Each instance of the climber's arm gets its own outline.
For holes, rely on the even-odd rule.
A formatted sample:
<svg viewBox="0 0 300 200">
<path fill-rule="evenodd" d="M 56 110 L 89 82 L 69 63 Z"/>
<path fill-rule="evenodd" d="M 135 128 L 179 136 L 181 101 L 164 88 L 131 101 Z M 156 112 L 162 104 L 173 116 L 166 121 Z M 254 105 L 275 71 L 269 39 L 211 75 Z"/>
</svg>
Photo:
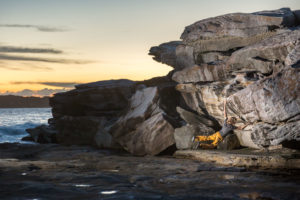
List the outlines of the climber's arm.
<svg viewBox="0 0 300 200">
<path fill-rule="evenodd" d="M 242 130 L 250 124 L 249 122 L 244 125 L 240 126 L 235 129 L 239 130 Z"/>
<path fill-rule="evenodd" d="M 226 107 L 227 99 L 225 97 L 224 102 L 223 108 L 224 110 L 224 117 L 226 120 L 227 116 Z"/>
</svg>

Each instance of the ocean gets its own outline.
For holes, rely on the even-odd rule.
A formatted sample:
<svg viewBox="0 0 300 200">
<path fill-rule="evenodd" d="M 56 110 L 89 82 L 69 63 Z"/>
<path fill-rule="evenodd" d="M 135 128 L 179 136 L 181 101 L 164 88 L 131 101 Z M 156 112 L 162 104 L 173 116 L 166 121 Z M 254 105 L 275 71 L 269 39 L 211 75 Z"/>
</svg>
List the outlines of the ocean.
<svg viewBox="0 0 300 200">
<path fill-rule="evenodd" d="M 52 117 L 51 108 L 0 108 L 0 143 L 8 142 L 10 143 L 17 142 L 21 142 L 22 137 L 27 136 L 28 134 L 25 130 L 25 129 L 30 128 L 32 128 L 42 124 L 47 124 L 48 119 Z"/>
</svg>

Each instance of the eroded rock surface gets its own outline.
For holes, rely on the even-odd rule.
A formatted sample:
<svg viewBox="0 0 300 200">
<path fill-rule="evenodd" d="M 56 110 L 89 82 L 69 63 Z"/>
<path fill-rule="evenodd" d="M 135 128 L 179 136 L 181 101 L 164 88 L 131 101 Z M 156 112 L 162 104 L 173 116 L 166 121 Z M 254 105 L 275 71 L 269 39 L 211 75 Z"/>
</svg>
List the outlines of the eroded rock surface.
<svg viewBox="0 0 300 200">
<path fill-rule="evenodd" d="M 111 133 L 116 140 L 127 150 L 132 153 L 136 155 L 143 155 L 148 154 L 155 155 L 161 152 L 165 149 L 174 144 L 174 129 L 170 123 L 164 118 L 165 113 L 159 106 L 159 101 L 160 101 L 158 89 L 157 87 L 149 87 L 138 91 L 132 96 L 129 111 L 126 115 L 122 116 L 114 125 L 111 130 Z"/>
<path fill-rule="evenodd" d="M 183 97 L 187 107 L 201 116 L 204 111 L 208 118 L 212 117 L 222 124 L 224 120 L 223 100 L 227 98 L 227 109 L 228 115 L 238 117 L 238 125 L 242 125 L 248 122 L 252 123 L 243 134 L 236 132 L 241 144 L 248 147 L 261 148 L 272 145 L 277 145 L 285 141 L 299 141 L 299 128 L 295 123 L 300 123 L 298 118 L 299 112 L 299 80 L 300 52 L 299 11 L 291 11 L 288 7 L 277 10 L 251 13 L 234 13 L 201 20 L 191 25 L 186 27 L 181 37 L 182 43 L 173 48 L 174 63 L 169 62 L 175 69 L 171 78 L 179 84 L 175 87 Z M 188 124 L 175 131 L 178 138 L 192 135 L 196 132 L 194 125 Z M 186 51 L 184 64 L 178 67 L 176 60 L 182 59 L 181 54 L 176 55 L 177 51 Z M 204 128 L 202 134 L 207 134 Z M 183 146 L 189 146 L 184 141 Z"/>
<path fill-rule="evenodd" d="M 257 42 L 273 34 L 275 30 L 284 27 L 291 27 L 296 26 L 296 19 L 292 11 L 288 8 L 283 8 L 278 10 L 257 12 L 249 14 L 243 13 L 237 13 L 229 14 L 207 19 L 201 20 L 191 25 L 186 27 L 181 37 L 184 43 L 195 47 L 198 52 L 217 51 L 224 51 L 238 47 L 246 46 Z"/>
<path fill-rule="evenodd" d="M 143 81 L 117 80 L 95 82 L 76 86 L 75 90 L 57 94 L 50 100 L 53 114 L 52 126 L 57 130 L 57 139 L 60 143 L 69 144 L 83 144 L 96 145 L 103 148 L 119 146 L 136 155 L 156 155 L 171 147 L 176 143 L 178 149 L 187 149 L 190 145 L 189 138 L 195 135 L 210 134 L 220 129 L 224 121 L 224 114 L 223 101 L 227 99 L 227 115 L 238 117 L 237 126 L 252 123 L 243 131 L 235 131 L 241 145 L 253 148 L 263 148 L 289 142 L 300 142 L 299 128 L 300 98 L 299 76 L 300 64 L 300 28 L 299 11 L 292 11 L 288 8 L 282 8 L 277 10 L 248 13 L 235 13 L 204 19 L 186 27 L 181 36 L 182 41 L 171 41 L 151 48 L 149 54 L 157 61 L 168 65 L 174 68 L 168 75 Z M 227 149 L 231 147 L 230 142 L 224 142 Z"/>
</svg>

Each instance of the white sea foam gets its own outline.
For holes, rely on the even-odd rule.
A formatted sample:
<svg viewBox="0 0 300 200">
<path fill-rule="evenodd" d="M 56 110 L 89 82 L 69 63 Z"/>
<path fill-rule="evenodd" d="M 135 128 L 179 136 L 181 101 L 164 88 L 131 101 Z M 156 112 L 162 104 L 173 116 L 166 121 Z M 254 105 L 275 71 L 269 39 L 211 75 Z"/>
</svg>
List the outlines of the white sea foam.
<svg viewBox="0 0 300 200">
<path fill-rule="evenodd" d="M 26 133 L 25 129 L 30 128 L 32 128 L 42 124 L 47 124 L 47 120 L 52 117 L 51 113 L 51 109 L 49 108 L 7 108 L 3 109 L 0 109 L 0 143 L 7 142 L 20 142 L 21 138 L 29 134 L 27 133 Z"/>
<path fill-rule="evenodd" d="M 117 190 L 112 190 L 110 191 L 101 191 L 100 194 L 109 195 L 114 194 L 118 192 Z"/>
</svg>

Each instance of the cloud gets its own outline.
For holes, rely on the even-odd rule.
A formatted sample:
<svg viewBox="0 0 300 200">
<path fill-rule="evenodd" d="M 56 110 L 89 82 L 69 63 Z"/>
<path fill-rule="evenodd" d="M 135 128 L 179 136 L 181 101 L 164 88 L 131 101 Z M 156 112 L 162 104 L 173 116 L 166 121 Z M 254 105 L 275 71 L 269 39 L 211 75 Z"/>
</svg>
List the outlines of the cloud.
<svg viewBox="0 0 300 200">
<path fill-rule="evenodd" d="M 0 94 L 1 95 L 8 95 L 25 96 L 51 96 L 56 93 L 69 91 L 69 89 L 64 89 L 66 88 L 60 89 L 51 89 L 45 88 L 41 90 L 35 90 L 25 89 L 21 91 L 15 92 L 5 91 L 7 92 L 1 93 Z"/>
<path fill-rule="evenodd" d="M 58 87 L 70 88 L 74 88 L 74 85 L 82 84 L 83 83 L 75 82 L 50 82 L 44 81 L 46 82 L 41 82 L 25 81 L 17 81 L 15 82 L 11 82 L 11 84 L 33 84 L 44 85 Z"/>
<path fill-rule="evenodd" d="M 8 64 L 4 64 L 0 62 L 0 69 L 4 69 L 18 71 L 24 71 L 28 70 L 41 71 L 49 71 L 54 70 L 50 67 L 43 66 L 39 66 L 31 64 L 30 65 L 27 63 L 22 63 L 26 66 L 19 67 L 21 66 L 9 66 Z"/>
<path fill-rule="evenodd" d="M 12 55 L 0 54 L 0 59 L 4 60 L 21 61 L 27 61 L 42 62 L 53 63 L 70 64 L 86 64 L 93 63 L 93 61 L 83 60 L 65 59 L 60 59 L 48 58 L 30 57 L 18 56 Z"/>
<path fill-rule="evenodd" d="M 39 31 L 44 32 L 64 32 L 69 31 L 69 29 L 60 27 L 43 26 L 39 25 L 20 24 L 0 24 L 0 27 L 13 28 L 33 28 Z"/>
<path fill-rule="evenodd" d="M 0 46 L 0 52 L 3 53 L 46 53 L 55 54 L 59 54 L 63 53 L 63 51 L 55 49 L 47 48 L 33 48 L 21 47 L 5 46 Z"/>
</svg>

